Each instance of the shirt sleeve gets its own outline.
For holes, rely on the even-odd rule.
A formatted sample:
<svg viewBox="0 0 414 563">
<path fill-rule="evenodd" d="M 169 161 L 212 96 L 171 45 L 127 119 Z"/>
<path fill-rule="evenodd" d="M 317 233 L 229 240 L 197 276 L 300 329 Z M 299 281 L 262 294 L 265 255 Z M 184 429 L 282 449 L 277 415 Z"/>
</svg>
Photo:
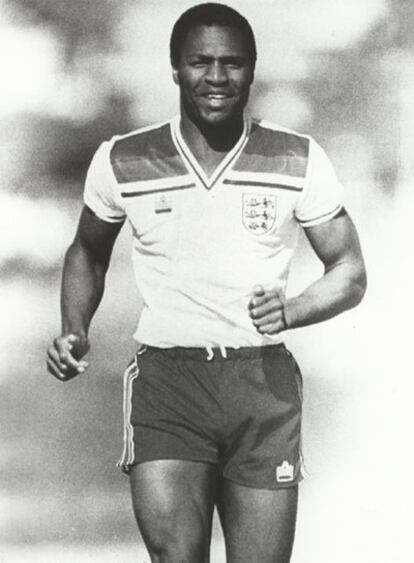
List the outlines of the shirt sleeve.
<svg viewBox="0 0 414 563">
<path fill-rule="evenodd" d="M 96 216 L 105 221 L 113 223 L 124 221 L 126 216 L 122 199 L 117 189 L 117 182 L 111 164 L 110 158 L 111 142 L 106 141 L 100 145 L 93 158 L 87 173 L 84 191 L 84 203 L 94 212 Z"/>
<path fill-rule="evenodd" d="M 309 153 L 309 169 L 307 181 L 295 207 L 295 216 L 301 226 L 306 227 L 314 226 L 327 221 L 334 217 L 343 208 L 344 192 L 343 188 L 338 180 L 332 165 L 324 150 L 311 138 Z"/>
</svg>

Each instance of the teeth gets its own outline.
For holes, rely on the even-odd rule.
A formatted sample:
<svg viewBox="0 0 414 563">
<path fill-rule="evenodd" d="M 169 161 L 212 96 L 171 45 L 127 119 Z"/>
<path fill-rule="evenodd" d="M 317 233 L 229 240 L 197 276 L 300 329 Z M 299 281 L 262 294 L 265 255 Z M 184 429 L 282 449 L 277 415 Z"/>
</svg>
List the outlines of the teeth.
<svg viewBox="0 0 414 563">
<path fill-rule="evenodd" d="M 223 94 L 211 94 L 207 96 L 210 99 L 223 99 L 227 98 L 227 96 Z"/>
</svg>

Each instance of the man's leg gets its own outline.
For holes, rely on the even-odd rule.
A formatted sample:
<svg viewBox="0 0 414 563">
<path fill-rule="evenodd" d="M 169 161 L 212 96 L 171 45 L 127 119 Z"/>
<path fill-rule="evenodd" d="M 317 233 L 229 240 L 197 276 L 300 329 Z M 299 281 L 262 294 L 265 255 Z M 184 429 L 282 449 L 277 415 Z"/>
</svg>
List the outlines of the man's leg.
<svg viewBox="0 0 414 563">
<path fill-rule="evenodd" d="M 298 490 L 297 486 L 278 490 L 270 490 L 256 489 L 242 486 L 228 480 L 223 480 L 218 505 L 225 538 L 227 558 L 227 563 L 289 563 L 292 550 L 295 530 L 297 508 Z"/>
<path fill-rule="evenodd" d="M 130 478 L 133 506 L 138 525 L 151 558 L 152 563 L 208 563 L 211 533 L 212 516 L 217 492 L 217 469 L 213 464 L 176 460 L 160 460 L 138 464 L 132 468 Z"/>
</svg>

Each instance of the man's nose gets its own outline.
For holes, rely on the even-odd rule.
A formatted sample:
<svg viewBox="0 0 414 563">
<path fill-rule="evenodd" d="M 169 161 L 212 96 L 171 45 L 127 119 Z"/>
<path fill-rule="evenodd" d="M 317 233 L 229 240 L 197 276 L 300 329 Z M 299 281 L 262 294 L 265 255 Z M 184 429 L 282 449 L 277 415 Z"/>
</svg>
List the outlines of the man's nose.
<svg viewBox="0 0 414 563">
<path fill-rule="evenodd" d="M 208 82 L 216 84 L 219 83 L 219 84 L 227 82 L 228 78 L 227 73 L 225 65 L 217 61 L 209 65 L 207 73 L 205 77 Z"/>
</svg>

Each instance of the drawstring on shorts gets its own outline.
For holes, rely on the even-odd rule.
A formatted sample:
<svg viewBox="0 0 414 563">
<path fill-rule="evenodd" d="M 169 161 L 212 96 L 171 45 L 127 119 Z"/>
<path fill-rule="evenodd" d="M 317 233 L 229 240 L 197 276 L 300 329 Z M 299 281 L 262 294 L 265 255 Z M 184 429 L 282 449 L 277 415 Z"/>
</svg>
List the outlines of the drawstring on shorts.
<svg viewBox="0 0 414 563">
<path fill-rule="evenodd" d="M 211 346 L 207 346 L 206 348 L 207 356 L 207 360 L 210 361 L 214 359 L 214 350 Z M 218 349 L 224 359 L 227 359 L 227 351 L 225 346 L 221 345 L 220 345 Z"/>
</svg>

